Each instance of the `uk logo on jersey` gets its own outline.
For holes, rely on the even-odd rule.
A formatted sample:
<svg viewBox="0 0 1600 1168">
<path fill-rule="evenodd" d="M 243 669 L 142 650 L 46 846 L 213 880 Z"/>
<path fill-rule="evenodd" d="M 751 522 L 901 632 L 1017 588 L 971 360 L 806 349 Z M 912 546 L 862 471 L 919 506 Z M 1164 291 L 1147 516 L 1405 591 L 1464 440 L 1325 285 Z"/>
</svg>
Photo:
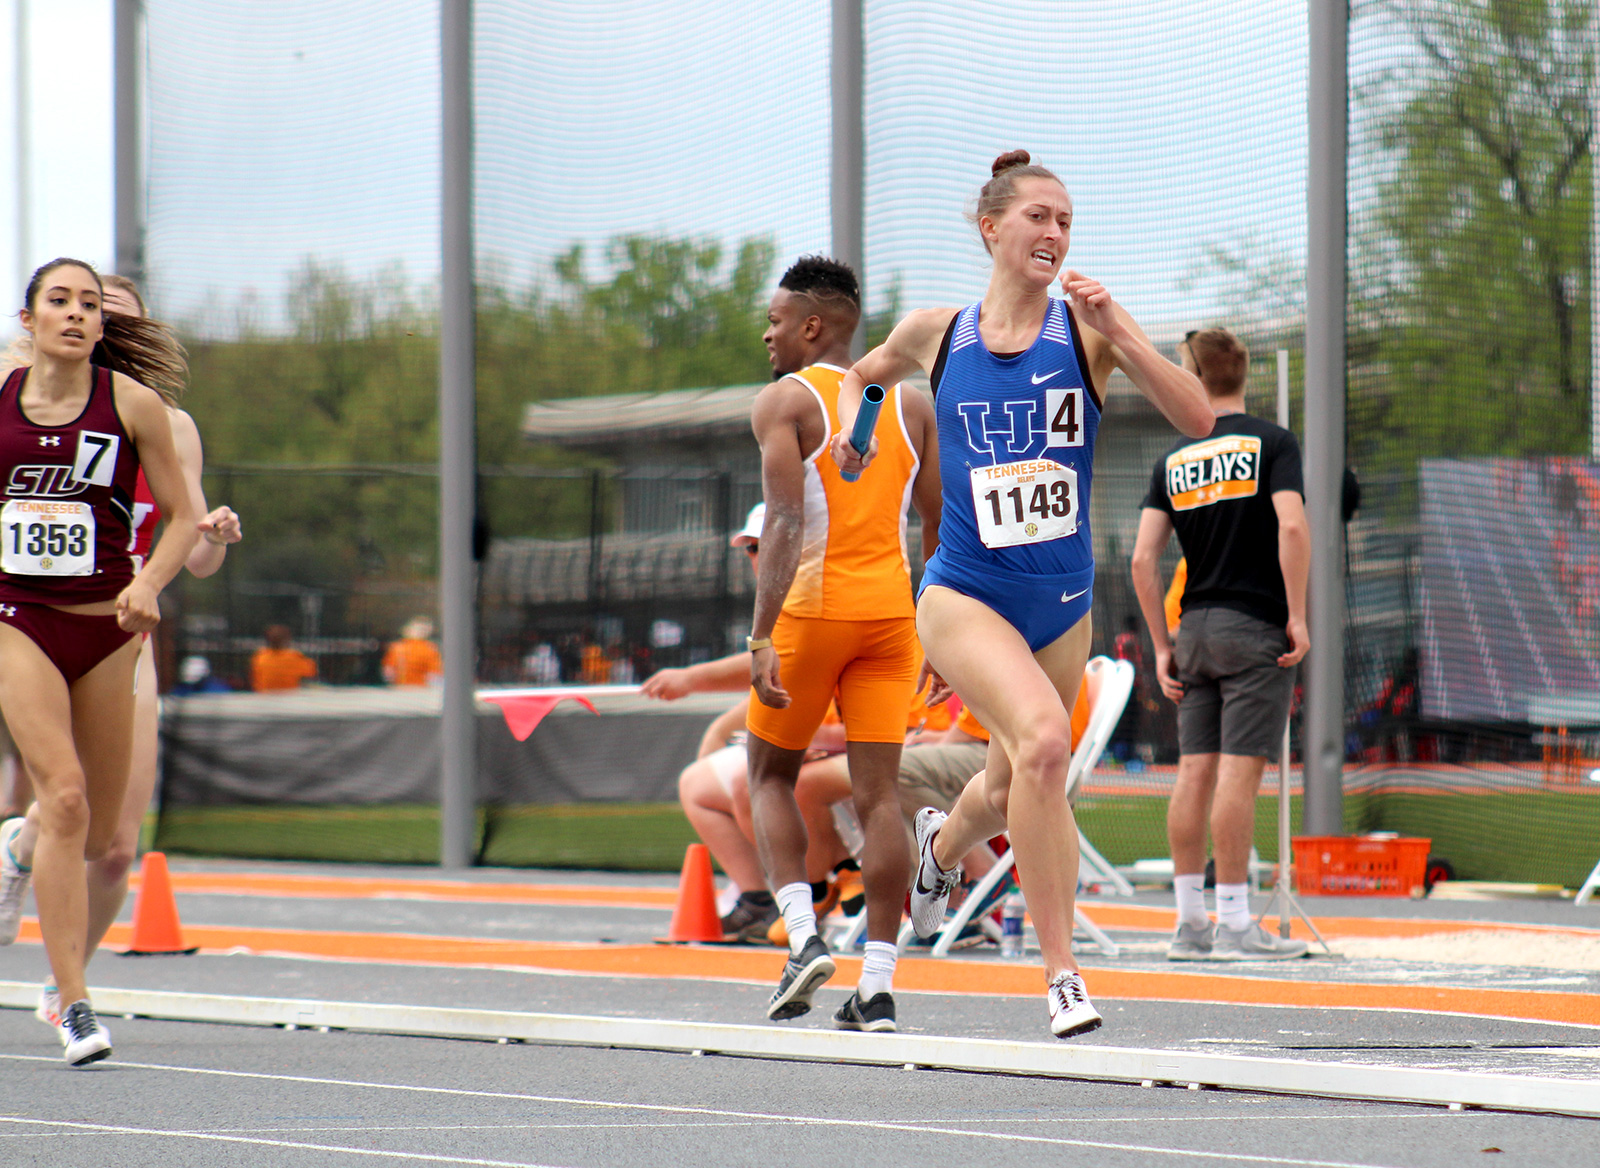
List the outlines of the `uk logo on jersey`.
<svg viewBox="0 0 1600 1168">
<path fill-rule="evenodd" d="M 70 497 L 83 493 L 91 484 L 74 478 L 74 467 L 70 465 L 23 465 L 14 467 L 5 492 L 10 496 L 49 497 Z"/>
<path fill-rule="evenodd" d="M 976 452 L 994 457 L 1015 459 L 1033 456 L 1041 448 L 1063 448 L 1084 447 L 1087 438 L 1084 393 L 1080 386 L 1046 389 L 1039 397 L 999 403 L 972 402 L 957 405 L 966 429 L 969 446 Z M 1061 370 L 1046 375 L 1046 381 Z"/>
<path fill-rule="evenodd" d="M 1039 423 L 1040 403 L 1036 400 L 1019 400 L 1000 403 L 974 402 L 959 403 L 957 407 L 965 425 L 968 444 L 975 452 L 997 458 L 1019 459 L 1027 456 L 1043 430 Z"/>
</svg>

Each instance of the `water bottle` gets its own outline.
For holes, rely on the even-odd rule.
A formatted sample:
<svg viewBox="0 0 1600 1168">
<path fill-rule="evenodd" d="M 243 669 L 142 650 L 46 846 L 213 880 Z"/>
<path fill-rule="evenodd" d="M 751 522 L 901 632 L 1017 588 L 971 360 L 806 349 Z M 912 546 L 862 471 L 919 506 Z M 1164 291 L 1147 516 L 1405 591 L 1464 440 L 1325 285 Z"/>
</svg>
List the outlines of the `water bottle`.
<svg viewBox="0 0 1600 1168">
<path fill-rule="evenodd" d="M 1024 953 L 1024 921 L 1026 906 L 1024 895 L 1020 890 L 1014 890 L 1004 898 L 1002 906 L 1001 937 L 1001 954 L 1003 958 L 1021 958 Z"/>
</svg>

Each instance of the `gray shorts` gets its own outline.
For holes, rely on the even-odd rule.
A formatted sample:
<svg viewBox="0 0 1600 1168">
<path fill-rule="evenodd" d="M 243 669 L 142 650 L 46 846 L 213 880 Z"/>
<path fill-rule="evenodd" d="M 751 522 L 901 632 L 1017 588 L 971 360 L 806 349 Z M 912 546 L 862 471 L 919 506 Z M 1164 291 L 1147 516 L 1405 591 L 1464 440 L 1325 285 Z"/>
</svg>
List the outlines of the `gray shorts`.
<svg viewBox="0 0 1600 1168">
<path fill-rule="evenodd" d="M 1187 755 L 1222 753 L 1239 756 L 1273 758 L 1279 754 L 1293 690 L 1296 669 L 1277 666 L 1276 658 L 1289 650 L 1289 639 L 1284 628 L 1231 609 L 1211 607 L 1184 612 L 1174 650 L 1176 672 L 1185 689 L 1178 708 L 1180 754 Z"/>
<path fill-rule="evenodd" d="M 898 794 L 904 817 L 909 823 L 921 807 L 932 806 L 948 812 L 968 781 L 986 766 L 987 745 L 981 742 L 927 745 L 903 750 L 898 773 Z"/>
</svg>

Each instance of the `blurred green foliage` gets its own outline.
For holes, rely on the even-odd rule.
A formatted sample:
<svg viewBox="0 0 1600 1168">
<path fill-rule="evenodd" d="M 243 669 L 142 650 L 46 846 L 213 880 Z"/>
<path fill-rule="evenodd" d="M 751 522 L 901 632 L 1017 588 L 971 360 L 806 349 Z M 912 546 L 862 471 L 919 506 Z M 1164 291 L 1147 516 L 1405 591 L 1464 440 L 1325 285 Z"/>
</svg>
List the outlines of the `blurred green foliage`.
<svg viewBox="0 0 1600 1168">
<path fill-rule="evenodd" d="M 1589 444 L 1591 221 L 1595 127 L 1591 102 L 1600 19 L 1591 0 L 1472 0 L 1442 6 L 1379 0 L 1353 10 L 1389 23 L 1418 49 L 1425 67 L 1375 73 L 1353 96 L 1358 108 L 1372 112 L 1376 137 L 1365 165 L 1376 186 L 1368 210 L 1352 223 L 1349 430 L 1352 459 L 1372 473 L 1413 473 L 1417 457 L 1582 453 Z"/>
</svg>

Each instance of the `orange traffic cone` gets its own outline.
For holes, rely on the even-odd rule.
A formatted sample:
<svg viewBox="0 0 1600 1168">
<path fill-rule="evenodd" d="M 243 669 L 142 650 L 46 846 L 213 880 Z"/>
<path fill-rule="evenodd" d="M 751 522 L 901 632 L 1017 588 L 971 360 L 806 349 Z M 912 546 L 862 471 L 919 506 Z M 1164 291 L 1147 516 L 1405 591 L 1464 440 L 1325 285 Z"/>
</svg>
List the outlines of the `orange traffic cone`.
<svg viewBox="0 0 1600 1168">
<path fill-rule="evenodd" d="M 150 852 L 144 856 L 141 866 L 140 886 L 135 905 L 132 942 L 124 954 L 129 956 L 194 954 L 199 947 L 185 947 L 164 853 Z"/>
<path fill-rule="evenodd" d="M 723 934 L 717 908 L 709 849 L 702 843 L 688 845 L 680 879 L 679 895 L 667 936 L 656 938 L 659 943 L 703 942 L 721 942 Z"/>
</svg>

